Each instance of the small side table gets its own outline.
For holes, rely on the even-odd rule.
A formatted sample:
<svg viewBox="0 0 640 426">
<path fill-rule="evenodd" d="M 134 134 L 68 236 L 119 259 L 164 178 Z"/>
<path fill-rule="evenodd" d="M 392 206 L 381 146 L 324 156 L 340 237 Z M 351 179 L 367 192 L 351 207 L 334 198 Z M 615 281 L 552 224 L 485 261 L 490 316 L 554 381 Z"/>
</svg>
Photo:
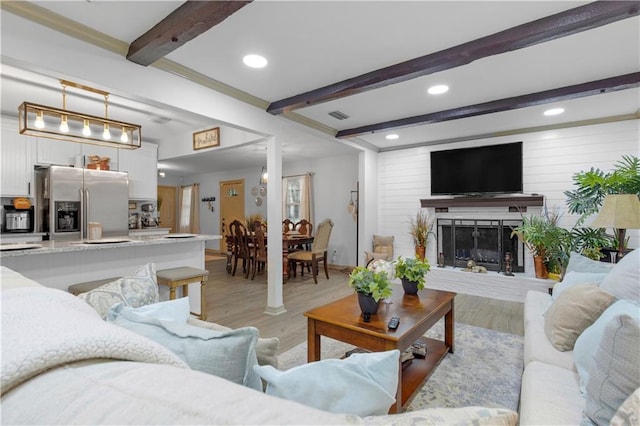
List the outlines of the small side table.
<svg viewBox="0 0 640 426">
<path fill-rule="evenodd" d="M 190 267 L 179 267 L 175 268 L 161 270 L 156 273 L 158 285 L 165 285 L 169 287 L 170 294 L 168 299 L 173 300 L 176 298 L 176 288 L 183 287 L 183 296 L 188 297 L 188 287 L 190 283 L 200 282 L 201 300 L 201 312 L 198 319 L 206 320 L 206 309 L 205 286 L 208 279 L 209 271 L 202 269 Z"/>
</svg>

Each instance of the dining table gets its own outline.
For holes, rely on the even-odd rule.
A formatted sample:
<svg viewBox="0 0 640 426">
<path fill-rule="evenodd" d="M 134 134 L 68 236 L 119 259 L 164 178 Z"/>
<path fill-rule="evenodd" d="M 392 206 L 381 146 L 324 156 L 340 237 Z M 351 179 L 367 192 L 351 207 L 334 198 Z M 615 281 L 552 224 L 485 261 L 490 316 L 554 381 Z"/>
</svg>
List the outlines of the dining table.
<svg viewBox="0 0 640 426">
<path fill-rule="evenodd" d="M 292 233 L 282 233 L 282 247 L 283 283 L 286 283 L 290 274 L 288 256 L 292 249 L 299 246 L 306 246 L 313 243 L 314 238 L 313 235 L 304 235 Z M 232 269 L 232 262 L 235 248 L 237 241 L 237 237 L 234 235 L 226 235 L 225 240 L 227 247 L 227 258 L 226 269 L 227 273 L 231 273 Z M 267 239 L 267 235 L 265 233 L 265 240 Z"/>
</svg>

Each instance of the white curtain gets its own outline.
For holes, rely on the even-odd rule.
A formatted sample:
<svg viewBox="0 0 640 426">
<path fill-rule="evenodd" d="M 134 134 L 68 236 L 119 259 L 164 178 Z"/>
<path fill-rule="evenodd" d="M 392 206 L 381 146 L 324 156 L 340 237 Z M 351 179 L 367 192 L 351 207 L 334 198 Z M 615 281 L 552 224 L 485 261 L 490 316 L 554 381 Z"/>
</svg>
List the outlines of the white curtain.
<svg viewBox="0 0 640 426">
<path fill-rule="evenodd" d="M 199 197 L 199 185 L 198 183 L 186 186 L 182 186 L 179 195 L 178 231 L 181 233 L 188 233 L 199 234 L 199 207 L 198 203 Z"/>
<path fill-rule="evenodd" d="M 282 188 L 283 198 L 282 202 L 283 214 L 283 218 L 287 218 L 295 222 L 302 219 L 306 219 L 313 224 L 314 223 L 313 210 L 312 174 L 308 173 L 303 175 L 284 177 L 282 181 Z"/>
</svg>

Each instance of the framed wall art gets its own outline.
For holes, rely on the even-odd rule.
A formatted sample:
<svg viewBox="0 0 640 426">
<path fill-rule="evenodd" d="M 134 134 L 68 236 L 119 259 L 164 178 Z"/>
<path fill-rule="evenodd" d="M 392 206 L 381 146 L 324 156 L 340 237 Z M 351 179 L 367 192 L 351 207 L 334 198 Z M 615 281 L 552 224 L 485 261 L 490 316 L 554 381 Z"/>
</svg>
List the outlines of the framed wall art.
<svg viewBox="0 0 640 426">
<path fill-rule="evenodd" d="M 219 135 L 219 127 L 209 129 L 193 133 L 193 149 L 196 150 L 218 146 L 219 146 L 220 142 Z"/>
</svg>

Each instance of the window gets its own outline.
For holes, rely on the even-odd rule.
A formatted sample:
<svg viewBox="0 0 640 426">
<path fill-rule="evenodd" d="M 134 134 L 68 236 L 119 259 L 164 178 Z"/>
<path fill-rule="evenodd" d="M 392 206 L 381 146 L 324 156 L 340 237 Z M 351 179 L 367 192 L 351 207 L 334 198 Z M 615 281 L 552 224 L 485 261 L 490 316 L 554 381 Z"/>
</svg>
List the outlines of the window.
<svg viewBox="0 0 640 426">
<path fill-rule="evenodd" d="M 295 223 L 302 219 L 306 219 L 313 223 L 311 202 L 312 198 L 311 193 L 311 174 L 288 177 L 283 178 L 283 219 L 288 219 Z"/>
</svg>

